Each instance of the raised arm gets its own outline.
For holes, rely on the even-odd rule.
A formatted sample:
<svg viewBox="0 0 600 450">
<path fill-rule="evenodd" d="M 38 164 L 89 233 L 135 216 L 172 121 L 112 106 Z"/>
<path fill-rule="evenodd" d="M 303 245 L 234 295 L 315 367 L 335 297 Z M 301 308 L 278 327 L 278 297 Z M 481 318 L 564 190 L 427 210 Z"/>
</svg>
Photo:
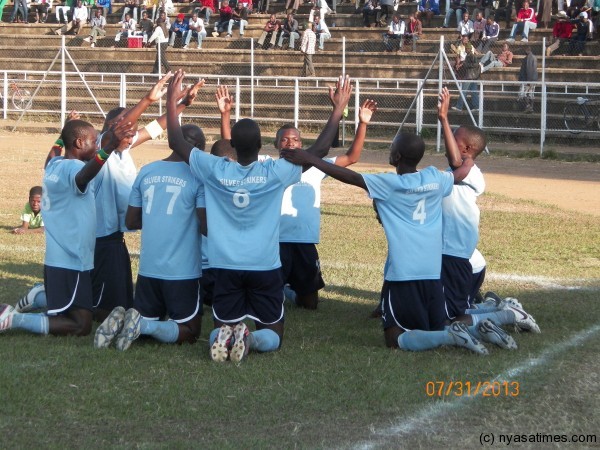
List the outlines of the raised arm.
<svg viewBox="0 0 600 450">
<path fill-rule="evenodd" d="M 347 184 L 349 184 L 360 187 L 367 190 L 367 187 L 362 175 L 349 169 L 329 163 L 318 157 L 304 150 L 285 149 L 281 151 L 281 156 L 290 162 L 294 164 L 305 166 L 311 165 L 332 177 Z"/>
<path fill-rule="evenodd" d="M 439 95 L 438 110 L 438 118 L 442 126 L 443 133 L 446 151 L 446 156 L 450 166 L 453 171 L 462 165 L 462 159 L 450 125 L 448 119 L 448 113 L 450 102 L 450 95 L 448 90 L 445 86 Z"/>
<path fill-rule="evenodd" d="M 363 149 L 367 126 L 371 119 L 372 115 L 377 109 L 377 103 L 372 100 L 366 99 L 360 108 L 359 113 L 359 123 L 354 140 L 345 155 L 337 157 L 335 161 L 335 165 L 345 167 L 356 163 L 360 158 Z"/>
<path fill-rule="evenodd" d="M 178 154 L 185 162 L 189 164 L 189 157 L 194 145 L 186 141 L 181 130 L 178 118 L 177 104 L 186 94 L 185 90 L 182 90 L 182 81 L 184 77 L 184 73 L 181 69 L 176 71 L 173 79 L 169 85 L 167 91 L 167 121 L 168 139 L 170 148 Z M 204 86 L 204 80 L 200 80 L 199 87 Z"/>
<path fill-rule="evenodd" d="M 233 102 L 231 95 L 229 94 L 227 86 L 223 85 L 219 85 L 215 95 L 217 103 L 221 116 L 221 125 L 220 130 L 222 139 L 231 140 L 231 128 L 230 115 L 231 109 Z"/>
<path fill-rule="evenodd" d="M 77 186 L 82 193 L 86 188 L 90 181 L 95 177 L 102 167 L 106 160 L 110 155 L 118 146 L 120 142 L 124 139 L 132 137 L 135 133 L 134 129 L 129 121 L 121 120 L 112 125 L 108 133 L 110 135 L 110 139 L 106 145 L 106 146 L 99 150 L 95 157 L 88 161 L 82 169 L 76 174 L 75 181 Z M 103 158 L 100 154 L 108 155 Z"/>
<path fill-rule="evenodd" d="M 306 151 L 320 158 L 325 157 L 338 130 L 339 125 L 343 112 L 349 101 L 352 91 L 352 87 L 350 78 L 347 74 L 345 77 L 339 76 L 335 89 L 332 87 L 329 88 L 329 97 L 333 106 L 333 110 L 325 127 L 312 146 L 306 149 Z"/>
</svg>

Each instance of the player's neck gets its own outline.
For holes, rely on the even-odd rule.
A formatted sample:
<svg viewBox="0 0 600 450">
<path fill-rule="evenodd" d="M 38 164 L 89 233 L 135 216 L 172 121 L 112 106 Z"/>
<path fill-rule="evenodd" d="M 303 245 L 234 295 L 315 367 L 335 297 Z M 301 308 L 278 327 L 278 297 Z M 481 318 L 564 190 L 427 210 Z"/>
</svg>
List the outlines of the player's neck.
<svg viewBox="0 0 600 450">
<path fill-rule="evenodd" d="M 401 163 L 396 167 L 396 172 L 398 175 L 402 175 L 406 174 L 415 173 L 417 172 L 417 168 L 412 166 L 408 166 Z"/>
</svg>

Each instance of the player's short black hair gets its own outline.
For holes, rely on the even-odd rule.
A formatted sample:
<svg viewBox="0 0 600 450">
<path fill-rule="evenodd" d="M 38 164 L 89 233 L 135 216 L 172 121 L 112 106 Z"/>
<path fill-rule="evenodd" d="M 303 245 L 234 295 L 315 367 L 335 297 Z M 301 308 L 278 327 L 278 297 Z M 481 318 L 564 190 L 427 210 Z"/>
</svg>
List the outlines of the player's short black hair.
<svg viewBox="0 0 600 450">
<path fill-rule="evenodd" d="M 232 126 L 231 135 L 231 145 L 235 149 L 239 159 L 239 155 L 257 155 L 262 145 L 261 140 L 261 134 L 259 125 L 252 119 L 245 118 L 240 120 Z"/>
<path fill-rule="evenodd" d="M 37 195 L 42 195 L 42 187 L 40 186 L 34 186 L 30 189 L 29 193 L 29 197 L 31 197 Z"/>
<path fill-rule="evenodd" d="M 300 132 L 293 124 L 289 123 L 285 124 L 281 127 L 280 127 L 276 133 L 275 143 L 275 147 L 278 148 L 281 137 L 281 136 L 285 130 L 292 129 L 298 131 L 298 135 L 300 136 Z"/>
<path fill-rule="evenodd" d="M 61 134 L 65 148 L 67 151 L 71 149 L 75 140 L 81 138 L 85 138 L 90 128 L 94 129 L 91 124 L 85 121 L 81 120 L 71 120 L 66 123 L 62 130 Z"/>
<path fill-rule="evenodd" d="M 472 125 L 462 125 L 457 129 L 462 129 L 466 131 L 467 140 L 467 144 L 472 148 L 472 157 L 475 158 L 486 148 L 487 142 L 486 136 L 484 132 L 479 128 Z"/>
<path fill-rule="evenodd" d="M 213 143 L 210 153 L 213 155 L 220 157 L 228 157 L 229 159 L 236 160 L 237 156 L 235 150 L 232 146 L 230 140 L 226 139 L 219 139 Z"/>
<path fill-rule="evenodd" d="M 185 140 L 192 145 L 201 150 L 205 150 L 206 144 L 206 139 L 204 134 L 202 130 L 199 126 L 192 124 L 185 124 L 181 126 L 181 130 L 183 134 Z"/>
<path fill-rule="evenodd" d="M 396 168 L 402 160 L 407 166 L 416 167 L 423 157 L 425 149 L 425 144 L 422 138 L 418 135 L 406 133 L 402 133 L 397 135 L 392 143 L 390 151 L 390 164 Z"/>
<path fill-rule="evenodd" d="M 109 127 L 111 122 L 120 115 L 127 109 L 123 107 L 118 107 L 109 111 L 106 116 L 103 127 L 102 132 L 103 133 L 107 131 Z"/>
</svg>

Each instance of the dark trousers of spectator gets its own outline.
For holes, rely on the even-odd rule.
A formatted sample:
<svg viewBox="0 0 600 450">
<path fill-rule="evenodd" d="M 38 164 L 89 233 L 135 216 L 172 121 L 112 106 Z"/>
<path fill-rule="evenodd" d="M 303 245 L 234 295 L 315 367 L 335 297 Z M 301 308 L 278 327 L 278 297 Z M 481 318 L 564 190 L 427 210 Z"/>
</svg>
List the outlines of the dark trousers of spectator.
<svg viewBox="0 0 600 450">
<path fill-rule="evenodd" d="M 394 13 L 393 5 L 382 5 L 380 10 L 378 11 L 377 16 L 377 21 L 381 24 L 386 23 L 384 24 L 388 24 L 391 20 Z M 385 19 L 384 21 L 384 17 L 385 15 Z"/>
<path fill-rule="evenodd" d="M 170 65 L 167 59 L 166 55 L 166 51 L 168 46 L 168 42 L 158 44 L 158 49 L 152 73 L 159 74 L 159 64 L 165 67 L 165 72 L 170 71 Z M 159 60 L 159 52 L 160 54 L 160 63 Z"/>
<path fill-rule="evenodd" d="M 577 36 L 575 36 L 569 41 L 568 54 L 571 55 L 576 55 L 583 54 L 584 49 L 586 41 L 586 36 L 581 37 Z"/>
<path fill-rule="evenodd" d="M 304 77 L 311 76 L 315 77 L 315 72 L 312 60 L 312 54 L 310 54 L 304 53 L 304 62 L 302 72 L 302 76 Z"/>
<path fill-rule="evenodd" d="M 28 12 L 27 1 L 25 0 L 15 0 L 15 2 L 13 12 L 9 20 L 10 22 L 14 22 L 18 17 L 18 13 L 20 12 L 21 13 L 23 22 L 27 22 L 28 20 Z"/>
</svg>

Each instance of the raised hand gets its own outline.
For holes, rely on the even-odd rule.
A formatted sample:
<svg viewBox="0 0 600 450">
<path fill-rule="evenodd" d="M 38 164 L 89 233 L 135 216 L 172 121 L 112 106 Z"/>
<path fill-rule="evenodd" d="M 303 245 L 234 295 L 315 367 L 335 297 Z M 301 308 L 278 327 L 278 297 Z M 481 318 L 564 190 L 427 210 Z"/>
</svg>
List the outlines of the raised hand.
<svg viewBox="0 0 600 450">
<path fill-rule="evenodd" d="M 377 102 L 369 99 L 366 99 L 361 106 L 359 110 L 359 121 L 362 123 L 368 124 L 370 121 L 373 114 L 377 109 Z"/>
<path fill-rule="evenodd" d="M 448 115 L 449 108 L 450 102 L 450 95 L 449 91 L 447 87 L 443 87 L 439 95 L 438 106 L 438 119 L 441 121 L 447 119 Z"/>
<path fill-rule="evenodd" d="M 329 97 L 334 109 L 339 108 L 341 112 L 349 102 L 352 91 L 351 79 L 350 79 L 349 75 L 344 76 L 340 76 L 337 81 L 335 89 L 332 87 L 329 88 Z"/>
<path fill-rule="evenodd" d="M 187 90 L 182 89 L 182 81 L 185 75 L 184 71 L 180 69 L 176 71 L 172 80 L 169 84 L 167 90 L 167 103 L 172 103 L 177 104 L 183 97 L 187 95 Z"/>
<path fill-rule="evenodd" d="M 230 111 L 233 103 L 232 96 L 229 94 L 227 86 L 223 85 L 219 85 L 216 92 L 215 96 L 219 110 L 222 114 Z"/>
<path fill-rule="evenodd" d="M 66 122 L 73 120 L 79 120 L 80 118 L 80 114 L 75 110 L 71 110 L 73 111 L 70 111 L 66 119 Z"/>
<path fill-rule="evenodd" d="M 183 101 L 181 102 L 185 105 L 188 106 L 192 105 L 195 99 L 200 88 L 204 86 L 205 84 L 205 79 L 201 79 L 193 85 L 188 86 L 185 90 L 186 91 L 186 95 Z"/>
<path fill-rule="evenodd" d="M 149 101 L 154 102 L 159 100 L 163 97 L 167 90 L 165 86 L 167 82 L 172 76 L 171 70 L 158 81 L 151 89 L 146 96 Z"/>
<path fill-rule="evenodd" d="M 108 153 L 118 148 L 122 141 L 128 140 L 134 136 L 136 131 L 136 128 L 131 122 L 120 119 L 111 125 L 109 130 L 110 138 L 108 145 L 103 149 Z"/>
</svg>

